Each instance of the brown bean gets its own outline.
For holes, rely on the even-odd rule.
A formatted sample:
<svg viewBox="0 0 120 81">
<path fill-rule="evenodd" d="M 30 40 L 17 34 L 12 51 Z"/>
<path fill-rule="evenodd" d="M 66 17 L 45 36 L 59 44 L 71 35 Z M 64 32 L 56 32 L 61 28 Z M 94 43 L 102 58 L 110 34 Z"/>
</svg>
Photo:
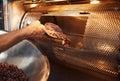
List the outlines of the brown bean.
<svg viewBox="0 0 120 81">
<path fill-rule="evenodd" d="M 28 78 L 21 69 L 18 69 L 18 67 L 16 65 L 4 63 L 0 63 L 0 81 L 28 81 Z"/>
</svg>

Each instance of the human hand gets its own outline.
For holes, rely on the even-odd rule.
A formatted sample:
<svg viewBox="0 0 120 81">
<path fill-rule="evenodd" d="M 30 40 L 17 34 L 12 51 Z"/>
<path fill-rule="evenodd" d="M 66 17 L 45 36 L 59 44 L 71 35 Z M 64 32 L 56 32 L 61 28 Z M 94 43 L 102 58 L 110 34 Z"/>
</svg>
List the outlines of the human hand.
<svg viewBox="0 0 120 81">
<path fill-rule="evenodd" d="M 43 26 L 40 22 L 41 21 L 35 20 L 37 21 L 33 21 L 26 27 L 25 28 L 25 33 L 26 31 L 27 35 L 30 35 L 27 37 L 38 37 L 39 38 L 40 37 L 41 38 L 45 32 L 44 33 Z"/>
</svg>

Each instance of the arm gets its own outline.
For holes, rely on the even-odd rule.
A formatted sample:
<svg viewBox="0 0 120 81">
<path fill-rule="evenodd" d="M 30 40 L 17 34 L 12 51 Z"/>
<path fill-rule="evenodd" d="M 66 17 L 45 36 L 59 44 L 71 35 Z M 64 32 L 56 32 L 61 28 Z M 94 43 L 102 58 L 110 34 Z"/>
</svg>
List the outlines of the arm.
<svg viewBox="0 0 120 81">
<path fill-rule="evenodd" d="M 33 21 L 30 25 L 22 29 L 10 32 L 9 32 L 6 34 L 0 35 L 0 52 L 1 52 L 9 48 L 19 42 L 23 40 L 28 38 L 33 37 L 36 35 L 38 35 L 43 36 L 41 35 L 45 33 L 44 32 L 41 27 L 42 26 L 39 21 Z"/>
</svg>

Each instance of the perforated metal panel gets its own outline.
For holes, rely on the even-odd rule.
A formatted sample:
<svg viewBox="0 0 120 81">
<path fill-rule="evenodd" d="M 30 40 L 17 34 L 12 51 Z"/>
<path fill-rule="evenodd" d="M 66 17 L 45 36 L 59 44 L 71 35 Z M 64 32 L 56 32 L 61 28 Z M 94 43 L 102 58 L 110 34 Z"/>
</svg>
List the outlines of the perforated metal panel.
<svg viewBox="0 0 120 81">
<path fill-rule="evenodd" d="M 99 65 L 95 68 L 99 68 L 97 69 L 104 71 L 106 73 L 111 73 L 109 74 L 113 75 L 117 76 L 118 72 L 118 68 L 117 70 L 118 64 L 117 60 L 118 56 L 118 49 L 120 44 L 119 37 L 118 38 L 120 31 L 120 19 L 119 14 L 120 16 L 120 12 L 119 10 L 120 6 L 116 4 L 117 5 L 113 4 L 109 4 L 107 5 L 103 4 L 98 6 L 96 7 L 98 8 L 91 8 L 91 13 L 88 19 L 88 21 L 86 27 L 84 41 L 84 49 L 93 50 L 99 54 L 95 55 L 95 57 L 97 57 L 95 61 L 90 62 L 94 68 L 94 65 L 95 67 L 97 63 Z M 93 58 L 89 59 L 92 60 L 92 59 Z"/>
<path fill-rule="evenodd" d="M 82 39 L 82 41 L 81 40 L 78 42 L 82 42 L 83 45 L 83 47 L 81 48 L 77 48 L 77 49 L 73 47 L 66 48 L 68 47 L 63 47 L 55 45 L 51 45 L 43 42 L 40 44 L 44 51 L 47 51 L 48 55 L 50 55 L 51 58 L 55 58 L 67 64 L 67 63 L 74 67 L 74 66 L 78 68 L 84 68 L 94 73 L 95 72 L 102 73 L 106 75 L 110 75 L 109 79 L 109 81 L 115 81 L 119 81 L 118 76 L 118 50 L 120 47 L 120 42 L 119 38 L 120 30 L 120 3 L 110 3 L 106 4 L 101 4 L 95 5 L 87 4 L 79 6 L 79 10 L 77 11 L 86 11 L 90 13 L 87 21 L 84 34 L 82 38 L 79 36 L 72 37 L 75 38 Z M 36 13 L 37 15 L 30 16 L 28 14 L 24 21 L 25 22 L 27 22 L 27 18 L 28 19 L 35 16 L 35 18 L 38 18 L 38 16 L 36 16 L 40 13 L 36 12 L 32 12 L 32 13 Z M 112 75 L 112 79 L 110 80 L 110 79 Z M 72 42 L 74 42 L 73 40 Z"/>
</svg>

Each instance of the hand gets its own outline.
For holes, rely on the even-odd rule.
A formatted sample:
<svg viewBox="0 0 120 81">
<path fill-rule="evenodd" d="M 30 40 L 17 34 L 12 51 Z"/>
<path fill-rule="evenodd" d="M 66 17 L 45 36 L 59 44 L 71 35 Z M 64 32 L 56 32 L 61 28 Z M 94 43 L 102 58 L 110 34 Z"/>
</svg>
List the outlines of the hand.
<svg viewBox="0 0 120 81">
<path fill-rule="evenodd" d="M 31 37 L 42 37 L 45 32 L 44 33 L 43 26 L 40 22 L 41 21 L 36 20 L 38 21 L 33 21 L 26 27 L 25 28 L 25 33 L 26 31 L 30 38 Z"/>
<path fill-rule="evenodd" d="M 1 43 L 0 44 L 0 52 L 7 50 L 7 49 L 16 44 L 25 39 L 29 39 L 31 38 L 35 39 L 33 38 L 37 36 L 38 38 L 42 37 L 45 32 L 44 32 L 42 27 L 43 25 L 38 21 L 33 21 L 31 24 L 26 27 L 23 28 L 19 30 L 12 31 L 2 35 L 0 35 L 0 42 L 3 42 Z"/>
</svg>

